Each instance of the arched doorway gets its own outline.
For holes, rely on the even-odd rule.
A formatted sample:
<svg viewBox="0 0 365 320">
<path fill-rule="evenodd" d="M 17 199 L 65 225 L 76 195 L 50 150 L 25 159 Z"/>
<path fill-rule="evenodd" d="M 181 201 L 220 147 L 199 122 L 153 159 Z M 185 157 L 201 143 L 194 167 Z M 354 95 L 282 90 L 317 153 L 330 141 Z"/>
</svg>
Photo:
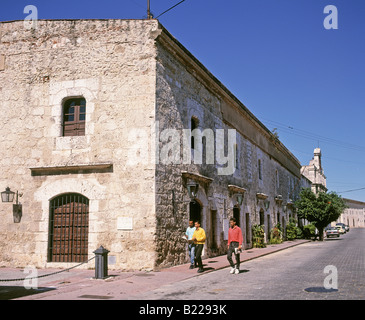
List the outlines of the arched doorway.
<svg viewBox="0 0 365 320">
<path fill-rule="evenodd" d="M 199 202 L 195 200 L 193 201 L 191 201 L 189 207 L 189 221 L 195 221 L 193 222 L 200 221 L 202 224 L 201 219 L 201 214 L 202 208 Z"/>
<path fill-rule="evenodd" d="M 239 208 L 235 206 L 233 209 L 233 217 L 234 217 L 236 221 L 236 225 L 240 227 L 241 227 L 240 224 L 240 210 Z"/>
<path fill-rule="evenodd" d="M 88 236 L 89 214 L 89 199 L 80 194 L 74 193 L 68 193 L 56 197 L 50 201 L 50 216 L 49 231 L 48 254 L 48 262 L 85 262 L 88 258 Z"/>
<path fill-rule="evenodd" d="M 264 210 L 262 209 L 260 209 L 259 216 L 260 221 L 260 225 L 263 226 L 265 225 L 265 221 Z"/>
</svg>

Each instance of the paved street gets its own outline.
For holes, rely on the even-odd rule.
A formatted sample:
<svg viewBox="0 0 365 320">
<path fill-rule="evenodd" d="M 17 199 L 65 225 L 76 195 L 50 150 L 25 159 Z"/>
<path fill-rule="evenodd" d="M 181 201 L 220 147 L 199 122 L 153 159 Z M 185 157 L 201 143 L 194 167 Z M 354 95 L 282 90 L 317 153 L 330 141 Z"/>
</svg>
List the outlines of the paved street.
<svg viewBox="0 0 365 320">
<path fill-rule="evenodd" d="M 139 300 L 147 299 L 156 300 L 179 300 L 264 299 L 365 299 L 365 229 L 352 229 L 349 233 L 338 239 L 331 239 L 321 242 L 287 241 L 280 245 L 271 245 L 264 249 L 254 249 L 246 250 L 242 255 L 241 272 L 238 276 L 229 274 L 228 264 L 225 256 L 217 257 L 205 260 L 205 273 L 197 275 L 196 270 L 189 270 L 188 264 L 165 269 L 158 272 L 136 272 L 110 271 L 108 280 L 93 280 L 94 271 L 76 269 L 49 277 L 39 279 L 39 289 L 31 290 L 24 289 L 23 282 L 0 283 L 0 299 L 73 300 L 98 299 L 124 300 L 128 299 Z M 324 268 L 329 265 L 336 266 L 338 273 L 338 290 L 324 291 L 324 280 L 331 274 L 324 274 Z M 17 278 L 25 276 L 20 270 L 0 269 L 1 278 Z M 53 270 L 39 270 L 39 274 L 46 274 Z"/>
<path fill-rule="evenodd" d="M 196 299 L 200 300 L 209 299 L 341 299 L 365 299 L 365 229 L 353 229 L 347 234 L 343 235 L 338 239 L 329 239 L 323 242 L 311 242 L 250 261 L 241 264 L 241 273 L 237 275 L 231 275 L 228 268 L 176 283 L 163 286 L 155 290 L 143 293 L 132 298 L 139 299 Z M 336 267 L 338 271 L 338 290 L 324 291 L 324 280 L 331 273 L 324 273 L 324 269 L 328 264 Z"/>
</svg>

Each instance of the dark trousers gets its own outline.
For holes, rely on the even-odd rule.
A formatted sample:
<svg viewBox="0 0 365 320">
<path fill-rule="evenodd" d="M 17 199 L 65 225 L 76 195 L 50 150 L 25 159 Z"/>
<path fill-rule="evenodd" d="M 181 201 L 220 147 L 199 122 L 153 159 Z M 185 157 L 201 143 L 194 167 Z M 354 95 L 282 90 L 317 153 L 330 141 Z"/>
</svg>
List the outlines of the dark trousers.
<svg viewBox="0 0 365 320">
<path fill-rule="evenodd" d="M 195 251 L 195 261 L 198 265 L 199 269 L 203 269 L 202 258 L 201 258 L 203 247 L 204 249 L 204 244 L 196 244 Z"/>
<path fill-rule="evenodd" d="M 239 247 L 239 243 L 237 242 L 231 242 L 229 247 L 228 249 L 227 258 L 229 262 L 231 267 L 234 268 L 235 266 L 232 259 L 232 254 L 233 254 L 235 255 L 236 264 L 236 268 L 239 269 L 240 265 L 240 253 L 237 254 L 237 255 L 233 253 L 236 251 L 234 249 Z"/>
</svg>

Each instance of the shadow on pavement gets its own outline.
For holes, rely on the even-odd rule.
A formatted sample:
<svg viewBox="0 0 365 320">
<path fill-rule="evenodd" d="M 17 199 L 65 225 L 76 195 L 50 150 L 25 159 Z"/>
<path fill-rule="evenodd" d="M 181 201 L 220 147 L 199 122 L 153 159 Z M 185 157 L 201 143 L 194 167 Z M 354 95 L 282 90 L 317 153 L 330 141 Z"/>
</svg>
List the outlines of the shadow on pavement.
<svg viewBox="0 0 365 320">
<path fill-rule="evenodd" d="M 0 300 L 9 300 L 18 298 L 31 295 L 42 293 L 48 291 L 55 290 L 55 288 L 41 287 L 37 289 L 26 289 L 25 287 L 21 286 L 0 286 Z"/>
<path fill-rule="evenodd" d="M 310 287 L 305 289 L 306 292 L 321 293 L 325 293 L 338 292 L 338 289 L 332 289 L 334 288 L 327 289 L 323 287 Z"/>
</svg>

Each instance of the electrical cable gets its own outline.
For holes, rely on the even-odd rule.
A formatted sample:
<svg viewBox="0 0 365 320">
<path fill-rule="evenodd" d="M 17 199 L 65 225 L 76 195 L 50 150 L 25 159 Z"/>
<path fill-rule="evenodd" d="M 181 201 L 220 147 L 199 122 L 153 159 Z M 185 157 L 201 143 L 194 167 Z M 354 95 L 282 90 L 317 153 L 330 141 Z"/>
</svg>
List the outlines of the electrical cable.
<svg viewBox="0 0 365 320">
<path fill-rule="evenodd" d="M 187 0 L 183 0 L 181 1 L 170 8 L 166 10 L 156 17 L 156 19 L 157 19 L 164 14 L 176 7 L 185 1 Z"/>
<path fill-rule="evenodd" d="M 287 125 L 279 122 L 267 119 L 262 119 L 262 121 L 268 123 L 276 125 L 281 131 L 295 135 L 304 138 L 317 141 L 322 141 L 322 142 L 331 144 L 336 146 L 339 147 L 350 149 L 356 151 L 365 152 L 365 147 L 345 142 L 315 134 L 311 132 L 300 129 L 297 129 L 292 126 Z"/>
</svg>

